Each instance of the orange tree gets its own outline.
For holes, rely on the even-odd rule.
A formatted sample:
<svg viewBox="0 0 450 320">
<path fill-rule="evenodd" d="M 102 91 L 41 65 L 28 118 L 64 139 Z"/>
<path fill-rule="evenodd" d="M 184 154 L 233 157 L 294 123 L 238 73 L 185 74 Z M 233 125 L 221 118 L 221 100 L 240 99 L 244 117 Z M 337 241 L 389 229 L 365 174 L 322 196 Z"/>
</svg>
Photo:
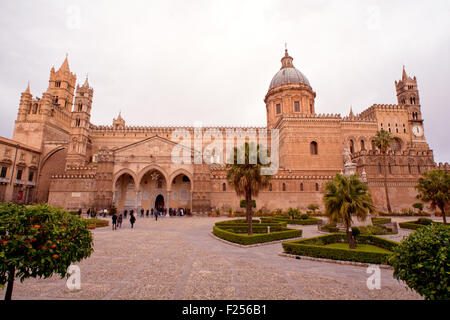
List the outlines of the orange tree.
<svg viewBox="0 0 450 320">
<path fill-rule="evenodd" d="M 27 278 L 50 278 L 54 273 L 58 274 L 63 278 L 68 275 L 67 268 L 72 264 L 90 256 L 93 251 L 93 238 L 84 220 L 63 210 L 46 205 L 40 205 L 26 206 L 7 203 L 2 203 L 0 207 L 0 285 L 3 289 L 7 285 L 5 300 L 11 300 L 14 281 L 16 277 L 22 282 Z"/>
</svg>

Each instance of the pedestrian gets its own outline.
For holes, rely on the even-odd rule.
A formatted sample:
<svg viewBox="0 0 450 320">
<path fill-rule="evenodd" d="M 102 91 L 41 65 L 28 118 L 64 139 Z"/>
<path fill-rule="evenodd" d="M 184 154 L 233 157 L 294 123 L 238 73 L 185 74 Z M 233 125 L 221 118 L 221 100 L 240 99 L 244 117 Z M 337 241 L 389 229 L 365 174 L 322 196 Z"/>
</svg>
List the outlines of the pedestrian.
<svg viewBox="0 0 450 320">
<path fill-rule="evenodd" d="M 78 216 L 82 217 L 81 216 L 82 214 L 82 210 L 80 207 L 78 211 Z"/>
<path fill-rule="evenodd" d="M 113 214 L 112 219 L 112 230 L 116 230 L 117 228 L 117 218 L 118 218 L 116 214 Z"/>
<path fill-rule="evenodd" d="M 91 211 L 89 207 L 86 213 L 88 218 L 89 218 L 90 214 L 90 210 Z"/>
<path fill-rule="evenodd" d="M 183 216 L 184 212 L 183 208 L 181 208 L 180 211 L 180 216 Z"/>
<path fill-rule="evenodd" d="M 155 216 L 155 220 L 157 221 L 159 213 L 159 212 L 157 209 L 154 214 Z"/>
<path fill-rule="evenodd" d="M 127 215 L 128 211 L 126 210 L 124 210 L 124 218 L 127 218 Z"/>
<path fill-rule="evenodd" d="M 130 211 L 130 218 L 131 216 L 132 215 L 134 214 L 134 210 L 132 208 Z"/>
<path fill-rule="evenodd" d="M 135 224 L 136 218 L 134 216 L 133 212 L 132 211 L 134 210 L 131 210 L 130 217 L 131 228 L 133 228 L 134 222 Z"/>
<path fill-rule="evenodd" d="M 149 210 L 147 208 L 146 212 L 146 216 L 148 219 L 149 215 Z"/>
<path fill-rule="evenodd" d="M 154 214 L 154 209 L 152 207 L 151 212 L 152 217 Z"/>
<path fill-rule="evenodd" d="M 121 213 L 118 217 L 117 221 L 117 225 L 120 229 L 122 224 L 123 218 L 122 214 Z"/>
<path fill-rule="evenodd" d="M 142 214 L 139 216 L 143 217 L 144 215 L 144 210 L 142 207 L 140 213 Z"/>
</svg>

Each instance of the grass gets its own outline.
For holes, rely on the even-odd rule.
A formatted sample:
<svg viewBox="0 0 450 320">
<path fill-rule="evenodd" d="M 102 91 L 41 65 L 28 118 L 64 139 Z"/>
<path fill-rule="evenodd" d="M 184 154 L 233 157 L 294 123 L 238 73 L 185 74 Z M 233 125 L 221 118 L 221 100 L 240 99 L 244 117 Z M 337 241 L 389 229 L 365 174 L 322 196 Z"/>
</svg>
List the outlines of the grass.
<svg viewBox="0 0 450 320">
<path fill-rule="evenodd" d="M 391 253 L 391 251 L 369 244 L 357 244 L 357 246 L 355 250 L 370 252 L 383 253 Z M 347 243 L 334 243 L 330 244 L 324 245 L 324 247 L 340 249 L 349 249 L 349 244 Z"/>
</svg>

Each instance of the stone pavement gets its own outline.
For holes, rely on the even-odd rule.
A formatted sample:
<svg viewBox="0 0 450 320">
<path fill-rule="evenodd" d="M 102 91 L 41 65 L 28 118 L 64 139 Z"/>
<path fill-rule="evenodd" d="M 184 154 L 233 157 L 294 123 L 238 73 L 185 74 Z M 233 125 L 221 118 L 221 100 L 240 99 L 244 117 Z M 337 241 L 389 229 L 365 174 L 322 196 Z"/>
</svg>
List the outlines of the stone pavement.
<svg viewBox="0 0 450 320">
<path fill-rule="evenodd" d="M 241 248 L 229 245 L 213 238 L 209 234 L 214 223 L 225 218 L 187 217 L 165 217 L 156 221 L 150 218 L 138 218 L 135 229 L 131 229 L 128 220 L 124 221 L 123 228 L 113 232 L 110 227 L 93 230 L 95 250 L 91 257 L 78 264 L 81 269 L 81 291 L 71 292 L 65 288 L 65 280 L 55 277 L 48 279 L 29 279 L 21 283 L 16 280 L 12 299 L 227 299 L 421 299 L 419 295 L 409 290 L 402 284 L 392 278 L 392 270 L 381 269 L 381 290 L 367 290 L 366 282 L 368 275 L 364 267 L 294 259 L 278 256 L 282 249 L 280 243 L 250 248 Z M 316 226 L 302 226 L 304 237 L 318 235 Z"/>
</svg>

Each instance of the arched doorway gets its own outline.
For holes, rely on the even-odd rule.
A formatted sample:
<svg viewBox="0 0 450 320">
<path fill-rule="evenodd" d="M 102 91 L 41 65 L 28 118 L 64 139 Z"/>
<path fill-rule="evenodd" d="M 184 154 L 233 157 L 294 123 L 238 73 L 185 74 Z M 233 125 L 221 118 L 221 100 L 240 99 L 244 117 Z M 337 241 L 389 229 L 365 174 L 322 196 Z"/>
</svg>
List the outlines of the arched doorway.
<svg viewBox="0 0 450 320">
<path fill-rule="evenodd" d="M 190 178 L 184 173 L 180 173 L 174 177 L 171 181 L 170 204 L 170 208 L 176 210 L 175 212 L 178 214 L 182 208 L 184 213 L 192 210 L 192 182 Z"/>
<path fill-rule="evenodd" d="M 158 209 L 157 204 L 160 204 L 160 210 L 168 206 L 167 191 L 167 185 L 165 175 L 156 169 L 152 169 L 143 175 L 140 181 L 139 188 L 139 193 L 140 199 L 139 203 L 140 207 L 145 210 Z"/>
<path fill-rule="evenodd" d="M 134 178 L 128 173 L 122 173 L 117 179 L 114 186 L 114 203 L 117 209 L 121 211 L 126 210 L 136 209 L 137 205 L 137 195 L 136 191 Z"/>
<path fill-rule="evenodd" d="M 156 197 L 154 206 L 156 210 L 161 212 L 165 208 L 164 203 L 164 199 L 163 195 L 160 194 Z"/>
</svg>

